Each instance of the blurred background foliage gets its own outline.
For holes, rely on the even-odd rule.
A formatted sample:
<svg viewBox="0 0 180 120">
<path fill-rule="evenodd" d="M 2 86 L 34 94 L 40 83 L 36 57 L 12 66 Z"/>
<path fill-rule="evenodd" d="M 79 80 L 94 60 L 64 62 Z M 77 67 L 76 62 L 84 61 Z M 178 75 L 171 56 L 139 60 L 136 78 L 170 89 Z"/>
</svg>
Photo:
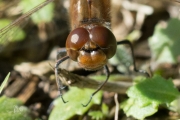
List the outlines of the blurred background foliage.
<svg viewBox="0 0 180 120">
<path fill-rule="evenodd" d="M 1 95 L 12 97 L 12 99 L 2 96 L 0 102 L 0 106 L 4 105 L 3 111 L 13 111 L 18 106 L 18 110 L 23 105 L 23 111 L 18 111 L 17 120 L 22 119 L 68 119 L 73 120 L 80 119 L 113 120 L 116 112 L 115 108 L 118 106 L 114 101 L 114 92 L 99 92 L 93 99 L 90 105 L 85 108 L 80 105 L 87 102 L 92 91 L 88 89 L 80 89 L 73 87 L 66 87 L 64 98 L 70 102 L 63 104 L 60 98 L 56 99 L 58 93 L 54 77 L 54 73 L 51 66 L 54 66 L 57 48 L 61 48 L 65 47 L 65 42 L 69 32 L 68 17 L 69 0 L 56 0 L 27 18 L 18 22 L 15 26 L 0 30 L 0 81 L 2 82 L 7 74 L 11 71 L 11 75 L 4 90 Z M 179 99 L 175 99 L 179 94 L 178 89 L 180 88 L 179 75 L 180 62 L 179 55 L 180 37 L 179 33 L 180 25 L 179 15 L 180 3 L 170 0 L 111 0 L 112 7 L 111 11 L 112 21 L 111 25 L 112 31 L 116 37 L 117 41 L 127 39 L 131 41 L 133 45 L 136 58 L 136 63 L 138 67 L 151 73 L 161 75 L 146 79 L 141 77 L 135 78 L 136 74 L 133 72 L 132 57 L 128 46 L 119 46 L 116 55 L 110 60 L 108 65 L 112 74 L 109 81 L 121 82 L 124 75 L 126 76 L 125 85 L 133 82 L 134 85 L 127 91 L 127 95 L 125 92 L 118 95 L 118 99 L 121 109 L 118 115 L 119 119 L 142 119 L 150 115 L 149 119 L 175 119 L 179 118 Z M 0 0 L 0 28 L 4 27 L 28 11 L 44 1 L 45 0 Z M 66 69 L 74 73 L 85 76 L 90 75 L 97 80 L 104 80 L 105 78 L 103 71 L 93 72 L 85 71 L 77 66 L 77 64 L 71 61 L 63 63 L 61 67 Z M 157 102 L 156 98 L 147 96 L 150 94 L 160 96 L 165 96 Z M 10 120 L 13 115 L 8 112 L 0 112 Z M 54 108 L 50 114 L 47 113 L 49 106 L 53 102 Z M 126 99 L 128 94 L 129 99 Z M 9 102 L 11 103 L 5 103 L 4 101 Z M 143 82 L 147 80 L 149 82 Z M 175 85 L 177 89 L 173 86 Z"/>
</svg>

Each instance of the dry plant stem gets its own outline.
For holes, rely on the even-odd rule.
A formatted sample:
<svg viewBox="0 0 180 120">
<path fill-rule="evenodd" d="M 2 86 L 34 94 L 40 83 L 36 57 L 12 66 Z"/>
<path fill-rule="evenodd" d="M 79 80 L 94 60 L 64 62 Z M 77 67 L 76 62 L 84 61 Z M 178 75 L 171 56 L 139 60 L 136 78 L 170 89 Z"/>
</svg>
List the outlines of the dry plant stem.
<svg viewBox="0 0 180 120">
<path fill-rule="evenodd" d="M 79 76 L 75 74 L 69 72 L 65 70 L 59 69 L 58 72 L 59 70 L 59 75 L 60 81 L 61 79 L 63 83 L 69 86 L 74 86 L 80 88 L 87 88 L 96 89 L 101 85 L 103 81 L 98 81 L 85 77 Z M 102 90 L 112 92 L 123 94 L 124 94 L 129 87 L 132 86 L 132 83 L 124 82 L 108 82 L 103 86 Z"/>
<path fill-rule="evenodd" d="M 116 104 L 115 113 L 115 119 L 113 120 L 118 120 L 119 108 L 118 96 L 117 92 L 114 96 L 115 104 Z"/>
</svg>

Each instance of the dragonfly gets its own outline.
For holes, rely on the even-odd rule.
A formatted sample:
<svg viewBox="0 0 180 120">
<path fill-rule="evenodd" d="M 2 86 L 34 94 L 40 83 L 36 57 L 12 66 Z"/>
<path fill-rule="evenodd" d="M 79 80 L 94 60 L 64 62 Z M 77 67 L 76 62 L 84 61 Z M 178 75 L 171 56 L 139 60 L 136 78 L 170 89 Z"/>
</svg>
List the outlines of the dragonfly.
<svg viewBox="0 0 180 120">
<path fill-rule="evenodd" d="M 63 62 L 68 59 L 70 59 L 77 62 L 80 66 L 86 70 L 90 70 L 94 71 L 99 69 L 104 68 L 106 76 L 105 80 L 97 89 L 91 96 L 87 104 L 81 104 L 85 107 L 90 103 L 93 97 L 104 85 L 108 80 L 110 75 L 110 73 L 107 64 L 108 59 L 112 58 L 115 54 L 116 53 L 117 45 L 119 45 L 126 44 L 130 46 L 133 59 L 134 71 L 142 73 L 149 77 L 149 75 L 146 71 L 137 69 L 135 62 L 134 55 L 133 47 L 129 40 L 124 40 L 117 42 L 115 37 L 111 31 L 110 27 L 111 23 L 110 11 L 111 7 L 110 4 L 110 0 L 70 0 L 69 14 L 70 20 L 71 31 L 67 38 L 66 43 L 66 50 L 62 51 L 59 51 L 59 55 L 63 52 L 67 52 L 67 56 L 61 57 L 63 58 L 58 59 L 55 65 L 55 72 L 56 80 L 60 93 L 60 95 L 64 103 L 68 102 L 64 100 L 62 96 L 62 91 L 63 87 L 61 81 L 58 76 L 58 71 L 59 65 Z"/>
<path fill-rule="evenodd" d="M 81 104 L 85 107 L 90 103 L 94 95 L 105 85 L 109 78 L 110 74 L 109 69 L 107 65 L 108 59 L 112 58 L 115 55 L 118 45 L 122 45 L 124 44 L 129 45 L 132 55 L 134 71 L 141 73 L 149 77 L 150 75 L 144 70 L 138 70 L 135 63 L 135 59 L 133 47 L 129 40 L 122 40 L 117 42 L 115 37 L 111 30 L 111 17 L 110 13 L 111 7 L 111 0 L 70 0 L 69 15 L 69 20 L 71 31 L 67 38 L 66 43 L 66 49 L 64 50 L 58 51 L 57 56 L 63 53 L 67 53 L 67 55 L 61 58 L 56 60 L 55 66 L 54 68 L 57 86 L 59 91 L 59 95 L 64 103 L 69 102 L 64 100 L 63 96 L 62 91 L 64 87 L 58 75 L 59 73 L 58 69 L 61 63 L 69 59 L 70 59 L 78 63 L 80 67 L 84 68 L 86 70 L 94 71 L 99 70 L 102 68 L 105 70 L 106 78 L 104 82 L 93 92 L 90 98 L 86 104 Z M 0 35 L 4 35 L 21 21 L 27 18 L 31 15 L 51 2 L 55 0 L 46 0 L 28 12 L 24 14 L 19 18 L 7 26 L 0 30 Z"/>
</svg>

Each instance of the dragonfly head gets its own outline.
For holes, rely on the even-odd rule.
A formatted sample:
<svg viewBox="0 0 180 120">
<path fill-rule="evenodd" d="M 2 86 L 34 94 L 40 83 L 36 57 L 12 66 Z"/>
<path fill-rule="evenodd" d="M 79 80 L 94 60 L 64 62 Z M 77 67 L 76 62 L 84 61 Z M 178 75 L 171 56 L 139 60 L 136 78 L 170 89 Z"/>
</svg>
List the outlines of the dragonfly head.
<svg viewBox="0 0 180 120">
<path fill-rule="evenodd" d="M 87 29 L 83 27 L 80 27 L 73 30 L 69 35 L 67 39 L 66 44 L 67 53 L 71 59 L 78 62 L 80 66 L 87 70 L 97 70 L 103 67 L 107 62 L 107 60 L 114 56 L 114 55 L 116 51 L 116 41 L 115 37 L 111 31 L 107 28 L 103 26 L 95 26 L 90 29 Z"/>
</svg>

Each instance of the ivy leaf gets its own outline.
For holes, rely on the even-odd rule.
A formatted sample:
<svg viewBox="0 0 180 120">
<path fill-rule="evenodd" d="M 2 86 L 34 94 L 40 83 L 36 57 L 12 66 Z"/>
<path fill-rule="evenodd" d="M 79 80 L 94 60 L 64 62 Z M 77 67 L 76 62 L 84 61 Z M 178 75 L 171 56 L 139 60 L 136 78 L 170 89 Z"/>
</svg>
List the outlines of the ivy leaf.
<svg viewBox="0 0 180 120">
<path fill-rule="evenodd" d="M 156 24 L 155 30 L 153 36 L 149 38 L 149 45 L 152 52 L 153 58 L 159 63 L 166 63 L 164 62 L 171 63 L 177 63 L 177 59 L 180 54 L 179 48 L 180 44 L 179 32 L 180 24 L 180 20 L 175 18 L 171 18 L 167 23 L 167 25 L 160 23 L 157 26 Z"/>
<path fill-rule="evenodd" d="M 158 106 L 161 104 L 169 104 L 174 100 L 180 95 L 179 91 L 174 87 L 173 82 L 169 79 L 170 80 L 166 80 L 160 76 L 156 75 L 151 78 L 146 78 L 148 79 L 143 80 L 137 84 L 128 89 L 127 94 L 129 97 L 129 98 L 121 107 L 127 114 L 128 116 L 132 116 L 138 119 L 143 119 L 148 116 L 153 114 L 158 110 Z M 147 112 L 148 110 L 148 114 Z"/>
<path fill-rule="evenodd" d="M 49 120 L 56 120 L 54 119 L 65 120 L 70 119 L 72 116 L 77 115 L 82 115 L 94 104 L 100 104 L 101 99 L 102 95 L 102 92 L 100 91 L 94 96 L 93 96 L 92 100 L 87 107 L 83 107 L 82 104 L 86 104 L 90 98 L 91 94 L 95 91 L 94 90 L 88 89 L 79 89 L 75 87 L 71 87 L 69 91 L 64 95 L 64 99 L 70 101 L 67 103 L 63 103 L 61 99 L 62 98 L 58 98 L 54 103 L 55 103 L 55 106 L 50 115 Z"/>
</svg>

